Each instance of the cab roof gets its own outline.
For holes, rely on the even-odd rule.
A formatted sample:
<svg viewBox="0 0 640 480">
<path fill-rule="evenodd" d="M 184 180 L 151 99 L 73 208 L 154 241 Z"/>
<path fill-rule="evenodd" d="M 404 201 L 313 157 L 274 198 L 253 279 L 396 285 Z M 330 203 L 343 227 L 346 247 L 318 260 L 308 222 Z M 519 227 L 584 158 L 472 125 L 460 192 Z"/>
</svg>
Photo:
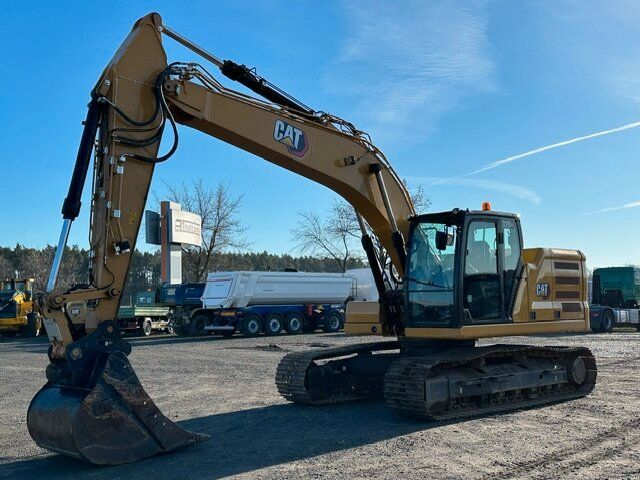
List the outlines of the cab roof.
<svg viewBox="0 0 640 480">
<path fill-rule="evenodd" d="M 412 218 L 412 222 L 417 222 L 430 221 L 453 224 L 457 224 L 462 222 L 466 216 L 470 215 L 477 216 L 498 217 L 509 218 L 519 220 L 519 215 L 514 213 L 491 210 L 473 210 L 458 208 L 448 211 L 422 214 Z"/>
</svg>

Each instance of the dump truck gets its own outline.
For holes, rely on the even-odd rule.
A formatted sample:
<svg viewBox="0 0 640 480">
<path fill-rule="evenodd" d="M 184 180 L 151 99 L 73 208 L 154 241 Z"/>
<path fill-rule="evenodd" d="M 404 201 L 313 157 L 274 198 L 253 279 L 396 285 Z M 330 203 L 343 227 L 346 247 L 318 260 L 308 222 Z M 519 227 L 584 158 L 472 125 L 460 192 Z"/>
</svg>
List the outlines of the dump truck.
<svg viewBox="0 0 640 480">
<path fill-rule="evenodd" d="M 337 332 L 344 326 L 345 304 L 353 295 L 354 281 L 353 276 L 336 273 L 312 273 L 292 271 L 283 272 L 261 271 L 238 271 L 234 272 L 218 272 L 209 274 L 202 295 L 200 308 L 184 309 L 181 318 L 175 320 L 183 331 L 187 330 L 191 335 L 203 335 L 209 333 L 231 336 L 237 332 L 247 336 L 256 336 L 260 334 L 277 335 L 283 332 L 294 334 L 303 332 L 310 333 L 320 329 L 326 332 Z"/>
<path fill-rule="evenodd" d="M 28 337 L 34 337 L 39 335 L 42 327 L 42 322 L 40 317 L 37 313 L 33 311 L 33 290 L 34 278 L 27 278 L 25 279 L 7 279 L 0 282 L 0 336 L 13 336 L 19 333 L 23 336 Z"/>
<path fill-rule="evenodd" d="M 163 299 L 167 297 L 165 290 L 173 290 L 172 300 L 173 308 L 169 317 L 172 330 L 177 334 L 181 336 L 194 336 L 198 333 L 191 330 L 196 327 L 196 323 L 190 323 L 191 313 L 195 310 L 203 307 L 202 297 L 206 283 L 184 283 L 186 284 L 162 286 L 160 297 Z"/>
<path fill-rule="evenodd" d="M 126 332 L 136 332 L 146 336 L 150 335 L 154 331 L 161 331 L 169 333 L 172 331 L 169 321 L 170 307 L 156 303 L 156 294 L 154 290 L 149 289 L 140 291 L 130 297 L 130 304 L 119 307 L 117 315 L 117 322 L 121 329 Z"/>
<path fill-rule="evenodd" d="M 628 267 L 612 267 L 596 268 L 593 273 L 593 281 L 592 285 L 593 297 L 590 307 L 590 319 L 591 329 L 595 332 L 611 332 L 614 326 L 631 325 L 640 331 L 640 267 L 626 266 Z"/>
</svg>

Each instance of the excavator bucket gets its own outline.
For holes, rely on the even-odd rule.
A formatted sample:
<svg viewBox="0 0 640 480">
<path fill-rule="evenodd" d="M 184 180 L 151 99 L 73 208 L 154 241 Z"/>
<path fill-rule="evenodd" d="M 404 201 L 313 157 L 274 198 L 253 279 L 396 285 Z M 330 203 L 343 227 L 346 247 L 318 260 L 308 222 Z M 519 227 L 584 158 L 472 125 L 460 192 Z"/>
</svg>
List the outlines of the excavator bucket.
<svg viewBox="0 0 640 480">
<path fill-rule="evenodd" d="M 27 422 L 29 433 L 38 445 L 52 451 L 99 465 L 114 465 L 134 462 L 158 453 L 170 451 L 207 440 L 209 436 L 188 431 L 180 427 L 163 415 L 143 388 L 125 354 L 119 350 L 99 357 L 93 366 L 92 379 L 93 388 L 83 388 L 50 381 L 33 398 L 28 411 Z"/>
</svg>

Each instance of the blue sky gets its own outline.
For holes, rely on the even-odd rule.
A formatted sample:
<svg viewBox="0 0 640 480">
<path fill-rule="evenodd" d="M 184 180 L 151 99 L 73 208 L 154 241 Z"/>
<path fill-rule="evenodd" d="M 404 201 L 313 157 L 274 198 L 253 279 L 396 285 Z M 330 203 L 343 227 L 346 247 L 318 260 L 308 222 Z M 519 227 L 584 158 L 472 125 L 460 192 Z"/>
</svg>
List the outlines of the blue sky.
<svg viewBox="0 0 640 480">
<path fill-rule="evenodd" d="M 0 81 L 0 149 L 2 153 L 0 182 L 5 200 L 0 245 L 42 246 L 57 241 L 61 205 L 68 185 L 90 88 L 137 18 L 153 10 L 162 13 L 165 23 L 219 56 L 257 67 L 259 73 L 317 110 L 333 112 L 369 132 L 402 177 L 412 185 L 423 185 L 432 202 L 431 212 L 459 207 L 477 208 L 488 199 L 496 209 L 521 213 L 526 246 L 577 248 L 585 251 L 590 267 L 640 262 L 640 161 L 640 129 L 632 128 L 546 151 L 468 176 L 489 164 L 537 148 L 640 121 L 640 3 L 631 0 L 581 1 L 553 1 L 385 2 L 164 2 L 80 2 L 12 2 L 3 6 L 0 29 L 4 69 Z M 252 251 L 290 252 L 294 243 L 289 232 L 299 211 L 324 210 L 335 197 L 329 190 L 202 134 L 181 127 L 181 148 L 171 160 L 159 166 L 151 189 L 156 197 L 163 197 L 163 182 L 178 183 L 197 177 L 209 183 L 227 182 L 235 194 L 244 194 L 243 214 Z M 71 242 L 86 246 L 88 213 L 86 207 L 71 234 Z M 166 38 L 169 60 L 194 60 L 194 55 Z"/>
</svg>

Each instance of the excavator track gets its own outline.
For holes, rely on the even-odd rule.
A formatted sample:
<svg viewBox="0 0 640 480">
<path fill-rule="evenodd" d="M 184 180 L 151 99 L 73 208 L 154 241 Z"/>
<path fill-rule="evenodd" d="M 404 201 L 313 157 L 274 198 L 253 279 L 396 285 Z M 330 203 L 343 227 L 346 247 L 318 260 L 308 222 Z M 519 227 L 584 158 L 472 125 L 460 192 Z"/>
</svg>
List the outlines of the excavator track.
<svg viewBox="0 0 640 480">
<path fill-rule="evenodd" d="M 384 380 L 384 395 L 387 405 L 403 416 L 438 421 L 449 421 L 535 407 L 582 397 L 590 393 L 595 386 L 597 371 L 595 359 L 587 348 L 545 347 L 514 345 L 491 345 L 493 346 L 453 349 L 437 354 L 425 356 L 406 356 L 397 360 L 389 367 Z"/>
<path fill-rule="evenodd" d="M 276 385 L 279 392 L 285 399 L 297 403 L 317 405 L 329 404 L 382 396 L 384 374 L 392 361 L 398 358 L 399 354 L 385 354 L 374 355 L 375 352 L 384 352 L 400 349 L 399 341 L 385 341 L 354 345 L 325 348 L 287 354 L 278 365 L 276 373 Z M 365 362 L 369 368 L 364 372 L 358 367 Z M 323 360 L 331 360 L 324 364 L 318 364 Z"/>
</svg>

